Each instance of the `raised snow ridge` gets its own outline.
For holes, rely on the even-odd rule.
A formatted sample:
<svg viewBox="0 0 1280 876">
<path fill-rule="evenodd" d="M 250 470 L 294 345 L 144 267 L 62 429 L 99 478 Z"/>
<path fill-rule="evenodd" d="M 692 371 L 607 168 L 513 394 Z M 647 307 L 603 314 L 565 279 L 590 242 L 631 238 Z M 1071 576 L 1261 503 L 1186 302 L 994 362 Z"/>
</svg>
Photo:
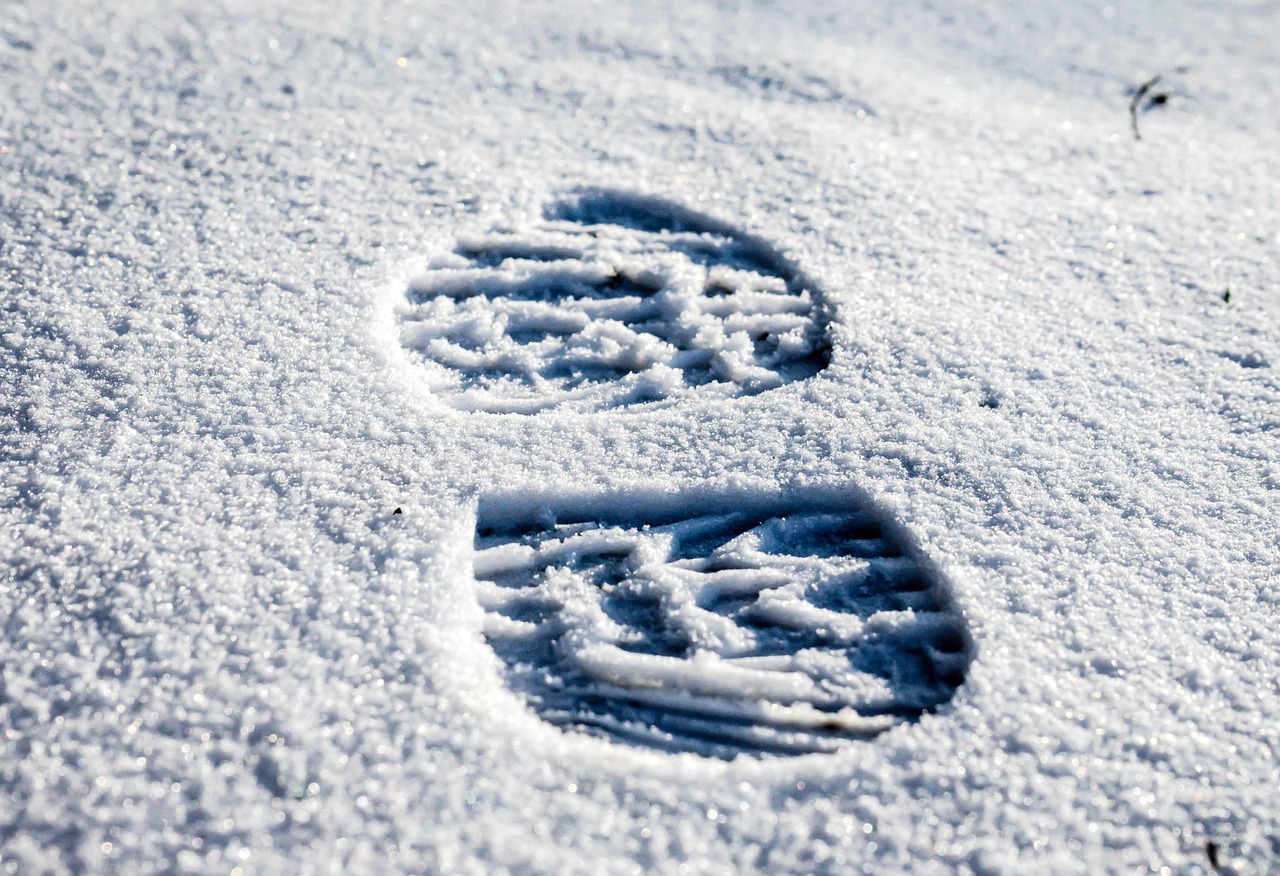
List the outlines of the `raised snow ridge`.
<svg viewBox="0 0 1280 876">
<path fill-rule="evenodd" d="M 481 509 L 475 543 L 475 572 L 488 641 L 505 663 L 507 681 L 543 719 L 557 725 L 644 746 L 727 758 L 832 751 L 853 740 L 869 738 L 946 703 L 965 678 L 973 651 L 965 625 L 940 575 L 870 510 L 832 502 L 755 499 L 685 505 L 685 510 L 645 511 L 634 503 L 582 512 L 529 509 L 526 513 Z"/>
<path fill-rule="evenodd" d="M 720 221 L 659 198 L 594 189 L 551 205 L 541 222 L 460 240 L 453 253 L 433 259 L 427 272 L 412 281 L 399 308 L 401 344 L 425 367 L 429 387 L 457 409 L 529 413 L 554 408 L 588 411 L 667 402 L 697 392 L 728 398 L 755 394 L 815 375 L 829 363 L 822 298 L 793 264 L 762 239 Z"/>
</svg>

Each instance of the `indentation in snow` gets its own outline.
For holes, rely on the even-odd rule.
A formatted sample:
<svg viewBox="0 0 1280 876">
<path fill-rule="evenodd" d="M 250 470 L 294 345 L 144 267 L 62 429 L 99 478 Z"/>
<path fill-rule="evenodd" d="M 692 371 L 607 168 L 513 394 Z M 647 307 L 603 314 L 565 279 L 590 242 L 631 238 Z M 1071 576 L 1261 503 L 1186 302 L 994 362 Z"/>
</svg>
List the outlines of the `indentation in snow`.
<svg viewBox="0 0 1280 876">
<path fill-rule="evenodd" d="M 812 376 L 828 364 L 822 303 L 812 284 L 767 242 L 722 222 L 658 198 L 594 190 L 551 206 L 542 222 L 527 227 L 502 229 L 459 241 L 453 253 L 433 259 L 426 273 L 411 282 L 399 310 L 401 343 L 425 366 L 429 387 L 459 409 L 530 413 L 554 407 L 587 410 L 667 402 L 697 390 L 726 397 L 747 396 Z"/>
<path fill-rule="evenodd" d="M 916 553 L 866 508 L 823 502 L 743 498 L 711 508 L 689 501 L 683 511 L 640 511 L 631 503 L 609 512 L 480 510 L 474 567 L 489 642 L 505 663 L 508 683 L 550 723 L 640 745 L 723 757 L 832 751 L 854 739 L 867 739 L 947 702 L 965 678 L 972 651 L 967 632 L 944 583 Z"/>
</svg>

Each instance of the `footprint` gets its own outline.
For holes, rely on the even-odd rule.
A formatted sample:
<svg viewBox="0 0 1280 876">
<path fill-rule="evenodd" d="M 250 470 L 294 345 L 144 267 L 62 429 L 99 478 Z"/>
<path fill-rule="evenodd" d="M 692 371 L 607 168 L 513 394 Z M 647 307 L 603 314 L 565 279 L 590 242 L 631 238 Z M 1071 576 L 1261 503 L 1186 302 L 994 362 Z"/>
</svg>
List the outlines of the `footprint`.
<svg viewBox="0 0 1280 876">
<path fill-rule="evenodd" d="M 947 702 L 966 676 L 973 648 L 947 587 L 917 554 L 869 509 L 816 503 L 740 501 L 694 513 L 649 514 L 643 521 L 620 508 L 613 514 L 481 515 L 476 534 L 475 570 L 487 640 L 504 662 L 508 682 L 544 720 L 560 726 L 643 746 L 722 757 L 832 751 L 854 739 L 867 739 Z"/>
<path fill-rule="evenodd" d="M 541 223 L 460 240 L 452 254 L 436 258 L 425 274 L 411 282 L 398 309 L 401 343 L 425 368 L 429 388 L 458 409 L 529 413 L 552 408 L 591 410 L 669 402 L 696 391 L 727 398 L 751 395 L 815 375 L 829 363 L 823 304 L 813 285 L 766 241 L 704 215 L 658 198 L 596 190 L 553 205 Z"/>
</svg>

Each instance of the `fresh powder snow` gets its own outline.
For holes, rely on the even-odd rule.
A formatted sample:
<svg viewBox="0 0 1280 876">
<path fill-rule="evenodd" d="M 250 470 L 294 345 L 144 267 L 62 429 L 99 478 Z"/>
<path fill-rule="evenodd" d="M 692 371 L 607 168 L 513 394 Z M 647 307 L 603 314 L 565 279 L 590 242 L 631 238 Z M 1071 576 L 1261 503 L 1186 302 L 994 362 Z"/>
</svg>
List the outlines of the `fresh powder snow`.
<svg viewBox="0 0 1280 876">
<path fill-rule="evenodd" d="M 0 0 L 0 820 L 0 873 L 684 873 L 1274 873 L 1280 870 L 1280 326 L 1280 8 L 1273 2 L 651 4 L 280 0 Z"/>
</svg>

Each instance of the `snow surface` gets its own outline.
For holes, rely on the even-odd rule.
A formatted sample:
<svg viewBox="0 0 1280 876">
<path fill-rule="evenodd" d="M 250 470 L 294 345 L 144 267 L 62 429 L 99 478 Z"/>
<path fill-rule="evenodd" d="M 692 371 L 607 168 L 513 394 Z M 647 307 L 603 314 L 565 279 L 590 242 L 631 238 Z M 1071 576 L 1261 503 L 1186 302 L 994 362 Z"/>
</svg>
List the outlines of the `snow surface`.
<svg viewBox="0 0 1280 876">
<path fill-rule="evenodd" d="M 529 413 L 550 408 L 601 409 L 667 401 L 696 386 L 725 395 L 753 394 L 810 376 L 830 363 L 825 327 L 831 320 L 807 278 L 764 241 L 712 218 L 659 199 L 610 190 L 581 192 L 550 208 L 550 221 L 461 241 L 454 254 L 433 259 L 430 271 L 410 283 L 398 310 L 402 317 L 401 344 L 417 353 L 433 379 L 424 381 L 434 395 L 455 396 L 459 408 Z"/>
<path fill-rule="evenodd" d="M 485 616 L 484 634 L 508 665 L 511 682 L 543 718 L 553 723 L 664 749 L 725 757 L 838 750 L 852 738 L 873 736 L 949 701 L 969 668 L 973 651 L 956 604 L 932 568 L 865 509 L 849 512 L 849 497 L 823 497 L 809 493 L 772 508 L 746 508 L 740 494 L 724 507 L 683 508 L 675 520 L 631 496 L 618 520 L 605 520 L 593 509 L 585 521 L 561 522 L 583 515 L 580 509 L 543 505 L 515 515 L 505 508 L 479 519 L 473 567 Z"/>
<path fill-rule="evenodd" d="M 1280 278 L 1275 259 L 1280 236 L 1280 12 L 1274 2 L 714 5 L 361 2 L 0 0 L 0 415 L 3 419 L 0 866 L 7 872 L 890 873 L 1274 872 L 1280 868 Z M 828 753 L 724 759 L 603 739 L 546 723 L 512 686 L 488 640 L 473 563 L 476 522 L 547 507 L 600 523 L 659 507 L 669 520 L 709 507 L 759 510 L 817 493 L 868 510 L 930 565 L 962 614 L 974 657 L 953 697 L 934 711 Z M 659 405 L 552 405 L 531 414 L 460 410 L 403 331 L 409 285 L 469 239 L 540 225 L 563 198 L 590 189 L 662 199 L 764 242 L 823 290 L 829 359 L 818 373 L 771 389 L 692 381 Z M 1168 100 L 1139 114 L 1140 141 L 1130 133 L 1130 91 L 1159 73 Z"/>
</svg>

